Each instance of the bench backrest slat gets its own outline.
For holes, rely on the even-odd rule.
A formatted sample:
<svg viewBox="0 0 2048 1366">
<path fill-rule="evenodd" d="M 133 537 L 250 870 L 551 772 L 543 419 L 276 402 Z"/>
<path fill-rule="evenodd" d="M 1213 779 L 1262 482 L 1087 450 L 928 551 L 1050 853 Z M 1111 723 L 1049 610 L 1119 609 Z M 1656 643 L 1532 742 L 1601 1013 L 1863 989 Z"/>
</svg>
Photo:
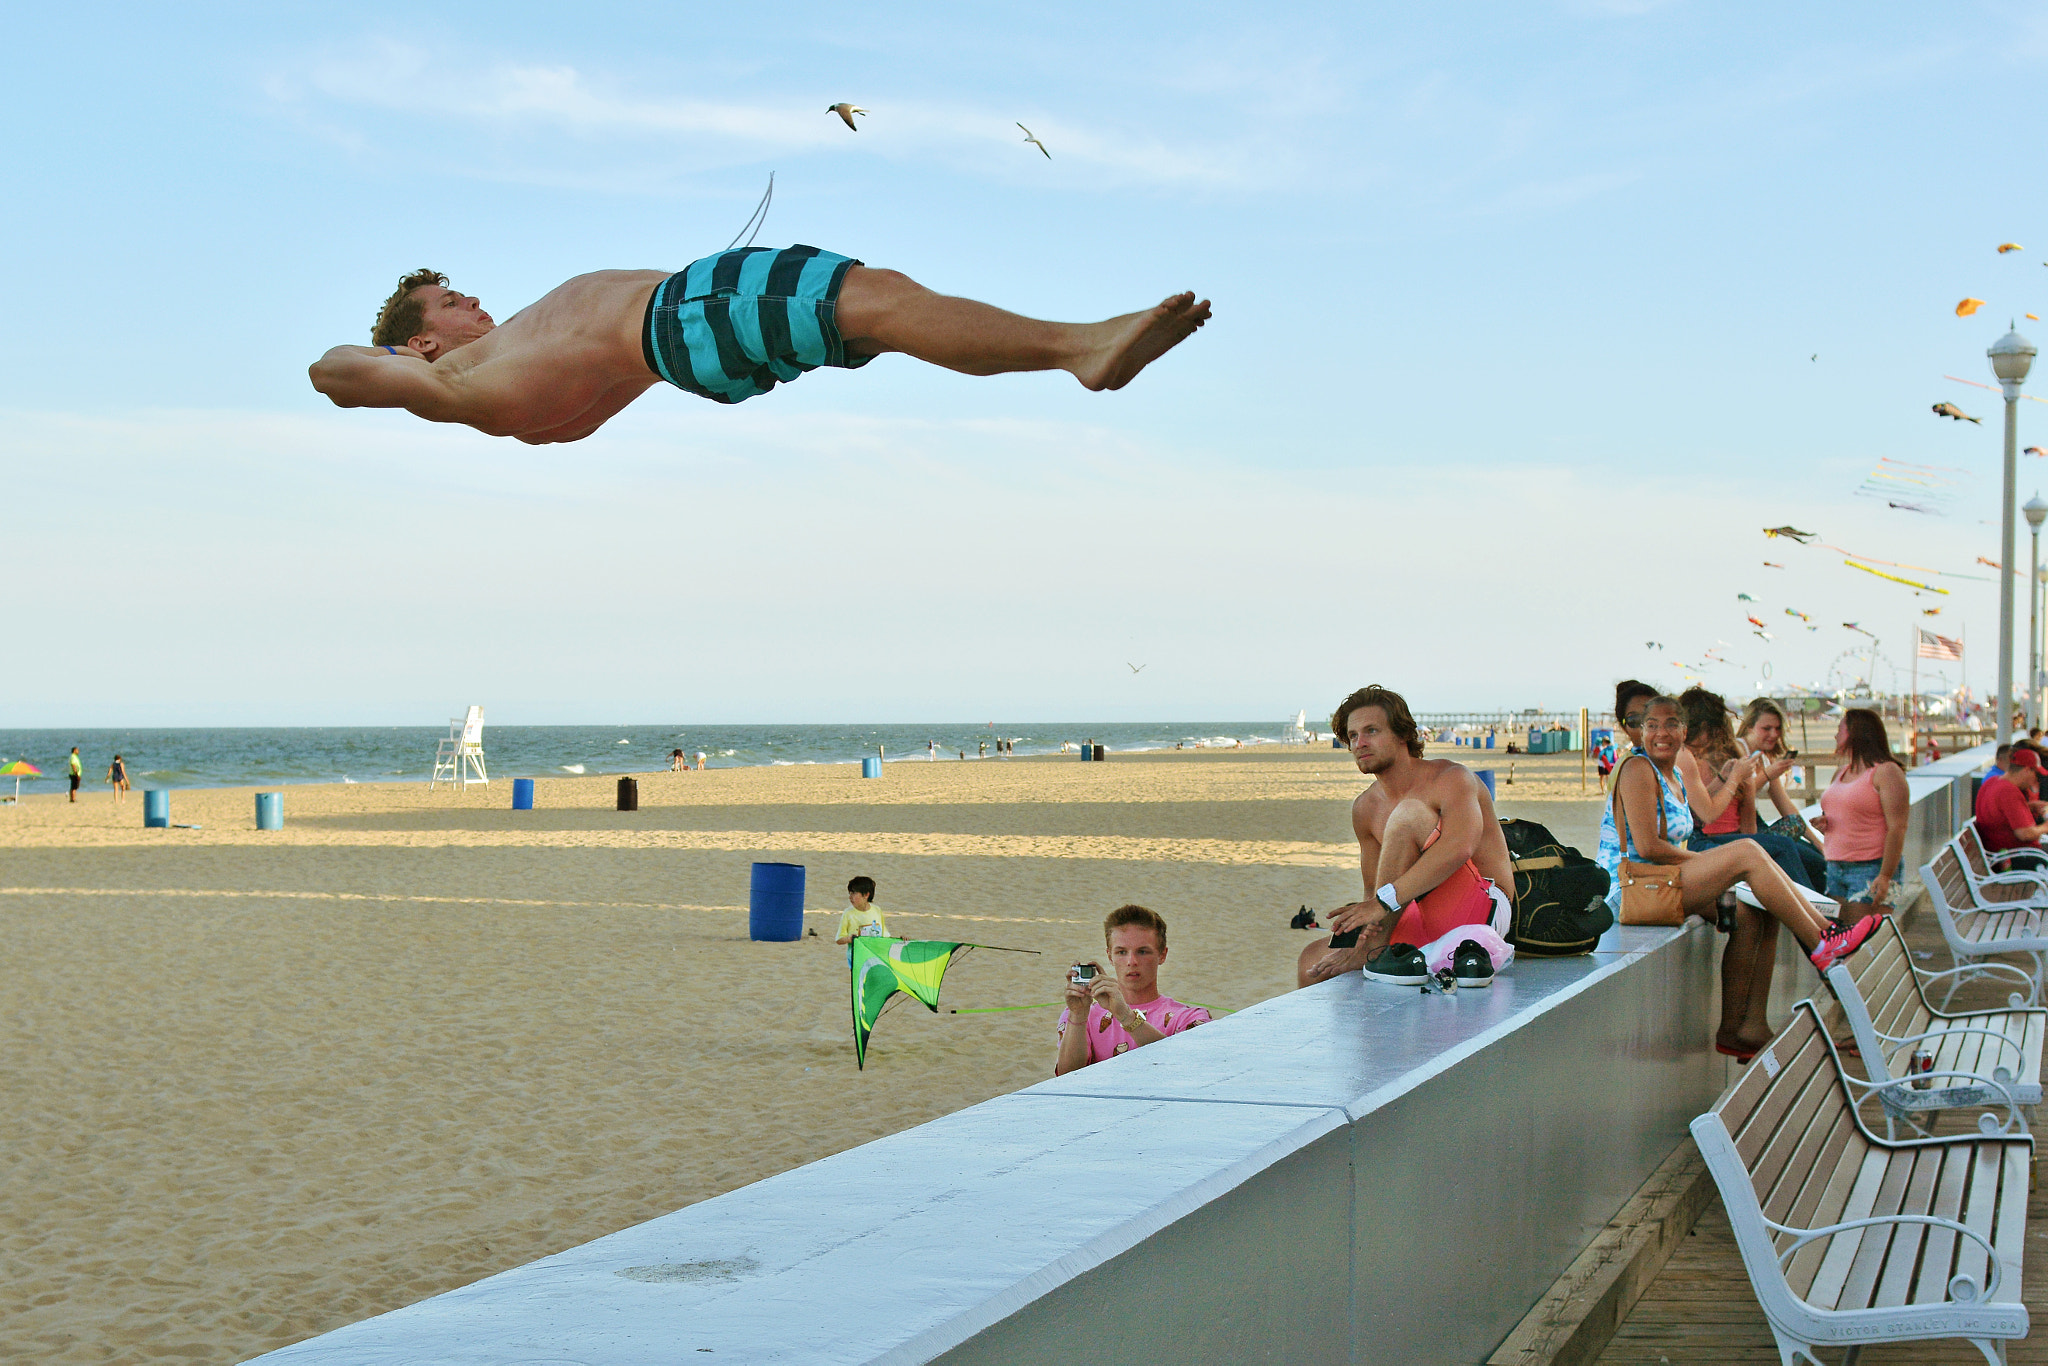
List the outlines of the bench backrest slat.
<svg viewBox="0 0 2048 1366">
<path fill-rule="evenodd" d="M 1927 867 L 1934 873 L 1934 879 L 1949 907 L 1954 910 L 1968 909 L 1973 903 L 1970 886 L 1952 840 L 1941 849 Z"/>
<path fill-rule="evenodd" d="M 1980 879 L 1991 874 L 1988 856 L 1973 818 L 1964 823 L 1955 840 L 1963 859 L 1967 862 L 1967 872 Z"/>
<path fill-rule="evenodd" d="M 1790 1203 L 1784 1216 L 1771 1215 L 1779 1222 L 1798 1227 L 1814 1227 L 1838 1221 L 1870 1145 L 1865 1141 L 1847 1104 L 1833 1110 L 1830 1123 L 1812 1153 L 1812 1162 L 1796 1199 Z M 1808 1244 L 1786 1267 L 1786 1278 L 1795 1294 L 1805 1296 L 1827 1250 L 1819 1244 Z M 1791 1240 L 1790 1235 L 1779 1235 L 1776 1241 L 1781 1251 Z"/>
</svg>

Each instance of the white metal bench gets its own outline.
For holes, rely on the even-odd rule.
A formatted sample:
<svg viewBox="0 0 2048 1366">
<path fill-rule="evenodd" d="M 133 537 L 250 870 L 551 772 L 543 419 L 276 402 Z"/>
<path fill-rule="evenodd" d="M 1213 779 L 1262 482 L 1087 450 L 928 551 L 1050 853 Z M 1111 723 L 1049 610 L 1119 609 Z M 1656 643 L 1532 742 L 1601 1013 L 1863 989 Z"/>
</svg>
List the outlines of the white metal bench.
<svg viewBox="0 0 2048 1366">
<path fill-rule="evenodd" d="M 2048 852 L 2035 848 L 2023 848 L 2001 851 L 1998 857 L 2008 861 L 2008 868 L 1996 870 L 1973 817 L 1964 824 L 1953 841 L 1962 857 L 1966 875 L 1983 900 L 2000 903 L 2025 901 L 2037 905 L 2048 905 Z"/>
<path fill-rule="evenodd" d="M 2029 954 L 2034 965 L 2026 1004 L 2041 1004 L 2042 971 L 2048 967 L 2048 912 L 2023 906 L 1982 900 L 1969 881 L 1957 841 L 1951 839 L 1920 871 L 1920 877 L 1957 967 L 1980 967 L 1987 960 L 2006 953 Z M 1956 987 L 1973 978 L 1971 973 L 1959 973 L 1949 978 L 1947 1001 Z"/>
<path fill-rule="evenodd" d="M 1995 1366 L 2005 1363 L 2005 1341 L 2026 1336 L 2030 1320 L 2020 1294 L 2033 1142 L 2029 1136 L 1998 1133 L 1894 1141 L 1878 1138 L 1862 1123 L 1831 1041 L 1810 1001 L 1802 1001 L 1781 1033 L 1757 1055 L 1738 1083 L 1690 1127 L 1723 1199 L 1747 1272 L 1776 1339 L 1782 1366 L 1818 1362 L 1818 1346 L 1847 1348 L 1843 1366 L 1854 1361 L 1863 1344 L 1966 1337 Z"/>
<path fill-rule="evenodd" d="M 1896 922 L 1887 915 L 1859 951 L 1834 964 L 1824 975 L 1847 1021 L 1870 1081 L 1910 1078 L 1910 1055 L 1923 1050 L 1931 1056 L 1934 1072 L 1948 1078 L 1948 1085 L 1882 1089 L 1879 1094 L 1886 1113 L 1887 1137 L 1895 1137 L 1898 1119 L 1923 1129 L 1920 1116 L 1947 1109 L 1983 1105 L 2000 1093 L 2028 1110 L 2041 1103 L 2041 1064 L 2048 1009 L 2026 1007 L 2023 992 L 2011 993 L 2008 1008 L 1954 1015 L 1934 1008 L 1924 995 L 1927 984 L 1960 974 L 2007 975 L 2031 992 L 2032 982 L 2022 970 L 2004 963 L 1978 964 L 1934 974 L 1920 971 Z"/>
</svg>

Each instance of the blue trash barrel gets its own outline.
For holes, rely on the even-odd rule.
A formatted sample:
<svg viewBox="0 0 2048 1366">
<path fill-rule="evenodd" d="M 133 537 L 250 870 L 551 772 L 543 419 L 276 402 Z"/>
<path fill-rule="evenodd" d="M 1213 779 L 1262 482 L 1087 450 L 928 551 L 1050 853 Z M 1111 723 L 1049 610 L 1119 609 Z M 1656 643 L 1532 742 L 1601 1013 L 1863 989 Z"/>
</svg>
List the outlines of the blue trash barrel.
<svg viewBox="0 0 2048 1366">
<path fill-rule="evenodd" d="M 751 867 L 749 939 L 768 942 L 790 942 L 802 938 L 806 875 L 805 865 L 773 862 L 754 862 Z"/>
<path fill-rule="evenodd" d="M 143 794 L 144 800 L 144 828 L 169 828 L 169 798 L 170 794 L 168 789 L 146 789 Z"/>
<path fill-rule="evenodd" d="M 1490 732 L 1485 738 L 1485 748 L 1490 750 L 1494 748 L 1494 737 Z"/>
<path fill-rule="evenodd" d="M 1476 770 L 1475 775 L 1488 791 L 1490 797 L 1495 795 L 1496 791 L 1495 784 L 1495 770 Z"/>
<path fill-rule="evenodd" d="M 281 830 L 283 826 L 281 799 L 281 792 L 257 792 L 255 796 L 255 816 L 256 828 L 260 830 Z"/>
<path fill-rule="evenodd" d="M 882 777 L 882 760 L 877 756 L 867 756 L 862 759 L 862 777 L 870 779 Z"/>
<path fill-rule="evenodd" d="M 514 778 L 512 788 L 512 809 L 516 811 L 530 811 L 534 809 L 534 780 L 530 778 Z"/>
<path fill-rule="evenodd" d="M 1082 761 L 1091 761 L 1093 758 L 1093 748 L 1092 744 L 1084 744 L 1081 748 L 1080 756 Z"/>
</svg>

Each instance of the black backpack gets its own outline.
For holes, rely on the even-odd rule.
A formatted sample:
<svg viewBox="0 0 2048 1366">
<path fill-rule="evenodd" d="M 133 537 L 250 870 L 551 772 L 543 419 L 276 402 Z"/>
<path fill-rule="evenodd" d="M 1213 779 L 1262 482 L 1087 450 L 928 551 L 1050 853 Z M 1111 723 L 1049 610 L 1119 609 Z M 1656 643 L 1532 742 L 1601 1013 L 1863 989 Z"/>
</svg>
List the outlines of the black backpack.
<svg viewBox="0 0 2048 1366">
<path fill-rule="evenodd" d="M 1512 928 L 1507 938 L 1520 954 L 1532 957 L 1575 956 L 1589 953 L 1615 920 L 1605 900 L 1611 885 L 1607 872 L 1574 848 L 1564 845 L 1542 824 L 1518 819 L 1502 819 L 1500 823 L 1514 869 L 1514 908 Z"/>
</svg>

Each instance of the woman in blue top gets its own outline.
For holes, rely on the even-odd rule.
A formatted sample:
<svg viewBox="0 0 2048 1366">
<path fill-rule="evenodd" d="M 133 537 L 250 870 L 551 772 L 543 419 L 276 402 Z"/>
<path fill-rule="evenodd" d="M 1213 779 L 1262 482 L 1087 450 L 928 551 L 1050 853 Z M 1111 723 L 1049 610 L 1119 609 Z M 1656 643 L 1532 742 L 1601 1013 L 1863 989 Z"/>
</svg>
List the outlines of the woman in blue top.
<svg viewBox="0 0 2048 1366">
<path fill-rule="evenodd" d="M 1675 699 L 1658 695 L 1649 700 L 1642 718 L 1642 754 L 1629 756 L 1615 774 L 1614 792 L 1603 815 L 1598 861 L 1614 881 L 1608 901 L 1618 912 L 1620 904 L 1619 866 L 1622 861 L 1676 865 L 1682 867 L 1682 903 L 1686 912 L 1708 918 L 1722 894 L 1745 881 L 1768 913 L 1797 937 L 1820 972 L 1860 945 L 1876 927 L 1876 917 L 1867 917 L 1848 929 L 1821 916 L 1759 845 L 1745 839 L 1697 853 L 1683 847 L 1693 830 L 1693 816 L 1676 762 L 1688 729 Z M 1769 991 L 1755 989 L 1762 921 L 1740 915 L 1723 959 L 1723 1010 L 1716 1049 L 1745 1062 L 1771 1036 L 1764 1013 Z"/>
</svg>

